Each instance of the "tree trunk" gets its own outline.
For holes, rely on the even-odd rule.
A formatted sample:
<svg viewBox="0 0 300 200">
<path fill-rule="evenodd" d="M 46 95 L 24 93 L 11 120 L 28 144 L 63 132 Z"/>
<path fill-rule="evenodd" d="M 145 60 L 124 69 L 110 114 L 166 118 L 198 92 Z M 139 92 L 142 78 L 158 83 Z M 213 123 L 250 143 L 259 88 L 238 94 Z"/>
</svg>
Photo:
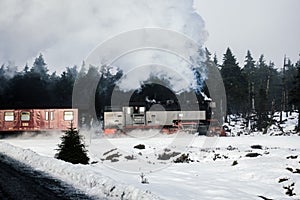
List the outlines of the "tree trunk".
<svg viewBox="0 0 300 200">
<path fill-rule="evenodd" d="M 297 131 L 298 134 L 300 131 L 300 109 L 298 109 L 298 114 L 299 112 L 298 116 L 298 120 Z"/>
</svg>

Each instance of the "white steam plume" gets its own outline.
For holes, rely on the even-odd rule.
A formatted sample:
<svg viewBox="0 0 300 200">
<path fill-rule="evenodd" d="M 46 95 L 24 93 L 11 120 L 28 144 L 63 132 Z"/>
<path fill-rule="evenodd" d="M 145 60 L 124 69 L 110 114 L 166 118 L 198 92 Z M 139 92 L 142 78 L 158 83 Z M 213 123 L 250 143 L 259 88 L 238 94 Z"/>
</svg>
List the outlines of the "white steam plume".
<svg viewBox="0 0 300 200">
<path fill-rule="evenodd" d="M 93 48 L 94 48 L 100 43 L 113 36 L 124 32 L 147 27 L 154 27 L 172 30 L 184 34 L 192 39 L 201 46 L 207 38 L 207 33 L 204 28 L 204 22 L 200 15 L 198 15 L 193 7 L 193 0 L 108 0 L 90 0 L 86 1 L 78 0 L 53 0 L 49 1 L 31 0 L 1 0 L 0 3 L 0 60 L 4 61 L 11 60 L 15 61 L 17 65 L 23 65 L 28 61 L 32 61 L 40 52 L 44 54 L 50 70 L 62 71 L 67 66 L 81 63 Z M 183 72 L 191 74 L 185 66 L 179 73 Z M 175 86 L 177 91 L 183 89 Z M 156 64 L 161 62 L 156 60 Z M 188 75 L 187 79 L 192 78 Z"/>
</svg>

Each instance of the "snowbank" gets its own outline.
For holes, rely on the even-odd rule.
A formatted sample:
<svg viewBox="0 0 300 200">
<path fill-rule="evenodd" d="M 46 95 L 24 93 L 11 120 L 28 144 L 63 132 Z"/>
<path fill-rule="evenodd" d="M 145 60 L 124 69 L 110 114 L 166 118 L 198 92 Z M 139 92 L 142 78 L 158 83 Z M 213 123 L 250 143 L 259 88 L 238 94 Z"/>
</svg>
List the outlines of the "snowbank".
<svg viewBox="0 0 300 200">
<path fill-rule="evenodd" d="M 42 137 L 6 139 L 0 144 L 0 151 L 12 157 L 37 169 L 45 172 L 68 183 L 92 196 L 104 199 L 139 199 L 155 199 L 164 198 L 169 200 L 190 199 L 212 200 L 227 199 L 259 199 L 263 197 L 271 199 L 300 199 L 300 170 L 299 166 L 300 160 L 300 137 L 295 135 L 274 137 L 266 135 L 231 137 L 197 137 L 187 134 L 182 134 L 175 143 L 171 135 L 157 135 L 151 138 L 142 137 L 138 138 L 129 137 L 113 138 L 94 138 L 88 146 L 93 160 L 98 162 L 91 165 L 73 165 L 53 158 L 55 153 L 54 149 L 60 141 L 58 137 Z M 185 162 L 172 162 L 184 154 L 189 154 Z M 141 173 L 145 174 L 148 184 L 141 184 Z M 144 144 L 146 149 L 135 149 L 138 144 Z M 292 196 L 288 195 L 286 188 L 291 188 Z M 182 153 L 177 156 L 176 152 Z"/>
<path fill-rule="evenodd" d="M 0 142 L 0 152 L 5 154 L 38 170 L 43 171 L 49 174 L 54 177 L 62 180 L 85 192 L 89 195 L 94 196 L 98 198 L 121 199 L 161 199 L 148 191 L 144 191 L 133 186 L 120 184 L 108 177 L 102 175 L 98 173 L 94 173 L 90 170 L 88 170 L 89 166 L 79 165 L 75 165 L 53 158 L 42 156 L 28 149 L 23 149 L 6 143 Z"/>
</svg>

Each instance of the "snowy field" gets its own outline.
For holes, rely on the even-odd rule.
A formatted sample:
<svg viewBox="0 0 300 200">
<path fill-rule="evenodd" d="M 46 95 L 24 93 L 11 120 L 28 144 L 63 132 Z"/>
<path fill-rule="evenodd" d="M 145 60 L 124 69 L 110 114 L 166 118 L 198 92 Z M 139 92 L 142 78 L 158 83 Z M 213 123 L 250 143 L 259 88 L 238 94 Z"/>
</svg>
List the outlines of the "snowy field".
<svg viewBox="0 0 300 200">
<path fill-rule="evenodd" d="M 161 134 L 157 131 L 133 131 L 127 135 L 105 136 L 93 131 L 80 131 L 84 136 L 91 160 L 90 165 L 73 165 L 54 158 L 62 133 L 50 133 L 37 135 L 26 133 L 19 137 L 0 140 L 0 151 L 34 168 L 45 172 L 70 184 L 97 199 L 157 199 L 243 199 L 300 199 L 300 138 L 298 134 L 293 134 L 297 120 L 297 113 L 293 113 L 287 117 L 283 117 L 283 123 L 275 123 L 263 134 L 259 132 L 250 132 L 246 121 L 239 116 L 231 116 L 228 124 L 230 137 L 209 137 L 192 135 L 183 132 L 170 135 Z M 274 119 L 278 122 L 279 115 L 275 114 Z"/>
<path fill-rule="evenodd" d="M 106 197 L 110 199 L 228 199 L 300 199 L 300 137 L 296 135 L 288 136 L 261 136 L 263 135 L 232 137 L 202 137 L 182 133 L 171 135 L 163 135 L 153 131 L 142 132 L 136 131 L 127 136 L 109 137 L 84 133 L 92 164 L 87 166 L 81 165 L 73 165 L 53 158 L 56 152 L 57 145 L 60 141 L 58 134 L 32 136 L 28 134 L 18 138 L 5 139 L 0 141 L 0 151 L 37 169 L 44 171 L 69 183 L 89 194 L 97 198 Z"/>
</svg>

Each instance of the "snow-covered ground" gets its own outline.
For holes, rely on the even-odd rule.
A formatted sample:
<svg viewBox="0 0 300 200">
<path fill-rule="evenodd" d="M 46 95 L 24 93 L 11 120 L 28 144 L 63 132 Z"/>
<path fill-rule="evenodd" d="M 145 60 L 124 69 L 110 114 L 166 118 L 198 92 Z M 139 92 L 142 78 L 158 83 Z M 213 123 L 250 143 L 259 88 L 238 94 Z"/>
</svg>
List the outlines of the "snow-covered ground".
<svg viewBox="0 0 300 200">
<path fill-rule="evenodd" d="M 268 126 L 266 131 L 265 132 L 266 135 L 272 135 L 270 136 L 281 135 L 290 135 L 295 134 L 295 130 L 298 120 L 298 112 L 282 112 L 282 120 L 280 123 L 280 112 L 275 112 L 273 116 L 272 117 L 272 125 Z M 229 122 L 224 124 L 224 125 L 228 127 L 227 131 L 227 135 L 233 136 L 242 135 L 260 135 L 263 133 L 261 132 L 256 130 L 254 123 L 255 123 L 253 116 L 250 120 L 247 120 L 240 115 L 231 115 L 227 118 Z"/>
<path fill-rule="evenodd" d="M 82 131 L 85 136 L 92 164 L 86 166 L 82 165 L 73 165 L 53 158 L 60 140 L 58 133 L 34 136 L 28 134 L 18 138 L 8 138 L 0 141 L 0 151 L 37 169 L 44 171 L 69 183 L 89 194 L 98 198 L 105 197 L 112 199 L 210 199 L 300 199 L 300 137 L 296 134 L 288 136 L 274 136 L 257 134 L 245 135 L 238 137 L 213 137 L 197 136 L 181 133 L 170 135 L 164 135 L 154 131 L 135 131 L 126 136 L 111 137 L 94 134 Z M 286 123 L 292 125 L 291 121 Z"/>
</svg>

